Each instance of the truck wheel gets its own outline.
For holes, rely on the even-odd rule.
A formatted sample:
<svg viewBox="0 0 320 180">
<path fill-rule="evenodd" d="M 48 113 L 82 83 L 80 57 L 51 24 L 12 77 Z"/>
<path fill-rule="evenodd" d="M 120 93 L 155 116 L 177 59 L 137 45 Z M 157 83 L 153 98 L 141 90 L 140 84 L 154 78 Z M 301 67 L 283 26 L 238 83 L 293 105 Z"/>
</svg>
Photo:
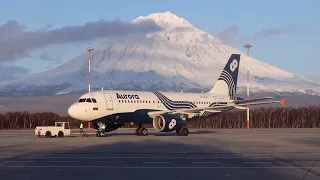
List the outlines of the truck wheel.
<svg viewBox="0 0 320 180">
<path fill-rule="evenodd" d="M 46 139 L 47 138 L 50 138 L 51 136 L 51 132 L 49 131 L 48 130 L 45 134 Z"/>
<path fill-rule="evenodd" d="M 61 130 L 60 132 L 59 130 L 58 137 L 60 137 L 60 138 L 64 136 L 64 134 Z"/>
</svg>

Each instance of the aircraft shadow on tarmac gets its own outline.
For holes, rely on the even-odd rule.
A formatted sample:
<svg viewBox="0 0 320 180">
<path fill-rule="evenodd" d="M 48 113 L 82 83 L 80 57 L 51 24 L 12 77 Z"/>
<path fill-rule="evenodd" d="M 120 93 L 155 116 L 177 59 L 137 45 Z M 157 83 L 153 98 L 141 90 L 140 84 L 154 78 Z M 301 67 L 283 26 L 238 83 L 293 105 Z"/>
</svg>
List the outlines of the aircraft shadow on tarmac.
<svg viewBox="0 0 320 180">
<path fill-rule="evenodd" d="M 6 159 L 6 161 L 12 161 L 27 160 L 33 162 L 30 164 L 21 164 L 26 166 L 10 168 L 5 166 L 0 167 L 1 179 L 47 179 L 45 180 L 67 179 L 87 180 L 93 177 L 96 179 L 105 178 L 114 180 L 117 179 L 143 179 L 150 178 L 153 180 L 161 180 L 165 179 L 184 180 L 190 179 L 195 180 L 217 179 L 222 180 L 226 179 L 253 180 L 268 180 L 272 179 L 291 180 L 295 178 L 292 174 L 283 172 L 277 168 L 256 168 L 269 166 L 265 164 L 244 164 L 243 161 L 265 161 L 260 159 L 245 158 L 223 149 L 217 146 L 200 146 L 176 142 L 153 139 L 152 140 L 138 141 L 136 142 L 124 141 L 105 144 L 90 146 L 85 144 L 85 140 L 78 142 L 83 144 L 83 147 L 75 147 L 63 148 L 55 147 L 49 151 L 47 150 L 40 150 Z M 219 164 L 212 163 L 212 161 L 219 161 Z M 50 168 L 44 166 L 56 166 Z M 244 166 L 248 168 L 236 168 Z M 39 166 L 35 167 L 30 168 L 30 166 Z M 207 167 L 216 167 L 210 169 Z M 290 171 L 296 171 L 291 168 Z"/>
<path fill-rule="evenodd" d="M 131 132 L 107 132 L 105 136 L 105 137 L 118 136 L 126 136 L 130 135 L 131 136 L 135 136 L 134 130 Z M 149 131 L 148 136 L 176 136 L 178 135 L 174 132 L 150 132 Z M 218 133 L 218 132 L 207 130 L 196 130 L 198 131 L 191 130 L 189 133 L 189 135 L 193 135 L 197 134 L 198 135 L 209 134 L 213 134 Z M 72 136 L 67 136 L 70 137 L 79 137 L 79 135 L 70 135 Z M 95 136 L 95 135 L 91 133 L 87 136 Z"/>
<path fill-rule="evenodd" d="M 174 131 L 172 132 L 150 132 L 149 131 L 148 136 L 177 136 L 177 135 Z M 206 130 L 201 130 L 193 131 L 192 129 L 189 133 L 189 135 L 197 134 L 201 135 L 202 134 L 212 134 L 217 133 L 217 132 Z M 135 135 L 134 130 L 133 132 L 120 133 L 114 132 L 106 133 L 107 135 L 105 136 L 116 136 L 121 135 L 119 136 L 124 135 Z"/>
</svg>

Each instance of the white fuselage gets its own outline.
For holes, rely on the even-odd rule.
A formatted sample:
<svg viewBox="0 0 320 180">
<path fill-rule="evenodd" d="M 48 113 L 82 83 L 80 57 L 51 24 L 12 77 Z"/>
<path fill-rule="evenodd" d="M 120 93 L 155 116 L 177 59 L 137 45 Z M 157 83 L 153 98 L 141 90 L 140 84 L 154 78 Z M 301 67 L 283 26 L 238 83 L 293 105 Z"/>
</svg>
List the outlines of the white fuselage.
<svg viewBox="0 0 320 180">
<path fill-rule="evenodd" d="M 114 114 L 121 113 L 135 112 L 135 111 L 143 109 L 154 110 L 169 110 L 181 108 L 185 109 L 198 107 L 199 108 L 208 107 L 213 105 L 213 103 L 224 104 L 228 104 L 235 101 L 229 98 L 229 96 L 217 96 L 213 94 L 209 93 L 188 93 L 166 92 L 131 91 L 106 90 L 104 91 L 100 91 L 90 92 L 83 95 L 78 99 L 80 100 L 69 107 L 68 111 L 69 115 L 74 118 L 79 120 L 86 121 L 91 121 L 96 119 Z"/>
</svg>

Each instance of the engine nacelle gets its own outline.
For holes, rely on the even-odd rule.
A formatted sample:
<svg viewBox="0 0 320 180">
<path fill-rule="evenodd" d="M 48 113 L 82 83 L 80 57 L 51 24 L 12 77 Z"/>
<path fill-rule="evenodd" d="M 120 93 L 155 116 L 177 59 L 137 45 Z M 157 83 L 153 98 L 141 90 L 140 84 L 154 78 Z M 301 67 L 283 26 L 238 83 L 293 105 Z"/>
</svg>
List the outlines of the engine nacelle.
<svg viewBox="0 0 320 180">
<path fill-rule="evenodd" d="M 162 132 L 168 132 L 178 130 L 182 127 L 186 125 L 186 121 L 181 119 L 180 117 L 174 115 L 168 114 L 161 114 L 163 115 L 159 115 L 153 118 L 153 126 L 157 131 Z"/>
</svg>

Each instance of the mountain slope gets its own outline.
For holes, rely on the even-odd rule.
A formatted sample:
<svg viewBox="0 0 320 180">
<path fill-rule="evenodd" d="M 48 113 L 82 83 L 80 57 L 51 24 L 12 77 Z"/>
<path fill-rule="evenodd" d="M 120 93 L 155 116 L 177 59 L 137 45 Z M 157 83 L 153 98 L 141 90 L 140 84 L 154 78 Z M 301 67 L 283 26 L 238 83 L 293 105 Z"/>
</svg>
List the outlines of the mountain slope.
<svg viewBox="0 0 320 180">
<path fill-rule="evenodd" d="M 163 31 L 146 34 L 133 34 L 127 37 L 123 37 L 117 36 L 104 39 L 98 44 L 94 46 L 95 50 L 93 54 L 92 65 L 92 82 L 91 86 L 95 88 L 133 90 L 194 91 L 200 92 L 209 90 L 213 86 L 230 55 L 233 53 L 241 53 L 240 51 L 224 44 L 207 33 L 196 28 L 187 21 L 169 12 L 151 14 L 145 17 L 140 16 L 132 21 L 135 23 L 145 20 L 152 20 L 162 27 Z M 87 91 L 87 71 L 88 67 L 87 58 L 87 54 L 83 53 L 62 65 L 50 70 L 13 81 L 0 83 L 0 95 L 48 95 L 61 94 L 81 90 Z M 240 93 L 244 92 L 242 87 L 246 87 L 246 69 L 250 67 L 251 79 L 250 89 L 254 92 L 274 91 L 281 92 L 294 92 L 318 94 L 320 85 L 318 82 L 311 81 L 254 59 L 243 54 L 241 59 L 238 85 Z"/>
</svg>

